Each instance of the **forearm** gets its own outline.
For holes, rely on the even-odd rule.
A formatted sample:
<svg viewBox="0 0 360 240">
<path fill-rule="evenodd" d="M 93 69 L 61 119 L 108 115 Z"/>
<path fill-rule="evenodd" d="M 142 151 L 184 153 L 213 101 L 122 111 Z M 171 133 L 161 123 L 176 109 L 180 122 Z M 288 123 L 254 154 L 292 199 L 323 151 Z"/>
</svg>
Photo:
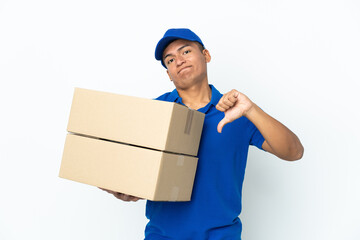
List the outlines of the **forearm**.
<svg viewBox="0 0 360 240">
<path fill-rule="evenodd" d="M 264 150 L 272 153 L 282 159 L 287 160 L 297 160 L 301 158 L 304 150 L 302 145 L 298 137 L 285 126 L 262 110 L 255 104 L 254 104 L 252 108 L 246 113 L 246 117 L 256 126 L 266 140 L 263 146 Z"/>
</svg>

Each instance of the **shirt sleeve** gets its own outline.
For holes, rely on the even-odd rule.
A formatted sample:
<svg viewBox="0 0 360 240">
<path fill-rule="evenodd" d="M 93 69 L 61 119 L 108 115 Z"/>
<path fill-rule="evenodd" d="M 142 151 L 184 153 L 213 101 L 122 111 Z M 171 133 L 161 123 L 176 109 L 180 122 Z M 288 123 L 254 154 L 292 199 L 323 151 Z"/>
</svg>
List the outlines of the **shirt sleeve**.
<svg viewBox="0 0 360 240">
<path fill-rule="evenodd" d="M 250 145 L 256 146 L 258 148 L 262 150 L 263 150 L 262 146 L 265 140 L 261 133 L 260 132 L 256 127 L 251 121 L 249 121 L 250 125 L 250 130 L 251 128 L 250 135 L 251 133 L 250 141 Z"/>
</svg>

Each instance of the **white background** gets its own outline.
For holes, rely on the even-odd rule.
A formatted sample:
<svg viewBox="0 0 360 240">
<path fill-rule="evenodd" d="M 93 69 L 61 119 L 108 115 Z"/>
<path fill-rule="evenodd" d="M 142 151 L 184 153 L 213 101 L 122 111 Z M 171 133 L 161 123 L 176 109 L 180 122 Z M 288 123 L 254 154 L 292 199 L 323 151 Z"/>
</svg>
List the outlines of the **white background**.
<svg viewBox="0 0 360 240">
<path fill-rule="evenodd" d="M 25 239 L 47 240 L 66 239 L 143 239 L 143 232 L 147 221 L 144 215 L 145 202 L 125 203 L 94 187 L 58 178 L 58 174 L 74 86 L 148 98 L 153 98 L 173 89 L 164 69 L 154 58 L 154 47 L 167 29 L 173 27 L 189 27 L 199 35 L 213 56 L 209 67 L 209 81 L 223 93 L 235 88 L 246 94 L 267 112 L 285 124 L 299 136 L 305 148 L 305 154 L 302 160 L 295 162 L 286 162 L 254 148 L 250 150 L 244 186 L 242 219 L 244 240 L 339 240 L 360 240 L 360 184 L 359 141 L 360 39 L 360 5 L 358 0 L 317 0 L 287 1 L 283 0 L 209 1 L 88 1 L 74 0 L 50 1 L 0 0 L 0 108 L 1 114 L 0 134 L 0 240 Z"/>
</svg>

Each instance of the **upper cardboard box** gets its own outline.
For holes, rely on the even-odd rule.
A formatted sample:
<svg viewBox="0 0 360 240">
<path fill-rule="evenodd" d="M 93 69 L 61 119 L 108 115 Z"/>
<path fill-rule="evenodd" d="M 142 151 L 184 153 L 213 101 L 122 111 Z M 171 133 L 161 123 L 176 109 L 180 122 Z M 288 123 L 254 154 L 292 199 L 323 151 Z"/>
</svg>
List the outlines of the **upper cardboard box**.
<svg viewBox="0 0 360 240">
<path fill-rule="evenodd" d="M 188 108 L 179 104 L 127 96 L 116 94 L 78 88 L 75 89 L 67 130 L 71 132 L 105 139 L 120 142 L 141 146 L 159 150 L 196 156 L 197 154 L 205 115 L 197 111 Z"/>
</svg>

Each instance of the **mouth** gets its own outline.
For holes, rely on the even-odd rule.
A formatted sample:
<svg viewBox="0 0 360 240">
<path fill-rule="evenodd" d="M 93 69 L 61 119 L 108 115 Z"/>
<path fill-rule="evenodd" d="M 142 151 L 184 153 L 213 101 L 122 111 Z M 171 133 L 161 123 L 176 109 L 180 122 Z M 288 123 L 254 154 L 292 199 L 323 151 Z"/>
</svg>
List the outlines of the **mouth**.
<svg viewBox="0 0 360 240">
<path fill-rule="evenodd" d="M 190 68 L 192 66 L 186 66 L 188 67 L 181 68 L 178 72 L 178 74 L 184 70 Z"/>
</svg>

